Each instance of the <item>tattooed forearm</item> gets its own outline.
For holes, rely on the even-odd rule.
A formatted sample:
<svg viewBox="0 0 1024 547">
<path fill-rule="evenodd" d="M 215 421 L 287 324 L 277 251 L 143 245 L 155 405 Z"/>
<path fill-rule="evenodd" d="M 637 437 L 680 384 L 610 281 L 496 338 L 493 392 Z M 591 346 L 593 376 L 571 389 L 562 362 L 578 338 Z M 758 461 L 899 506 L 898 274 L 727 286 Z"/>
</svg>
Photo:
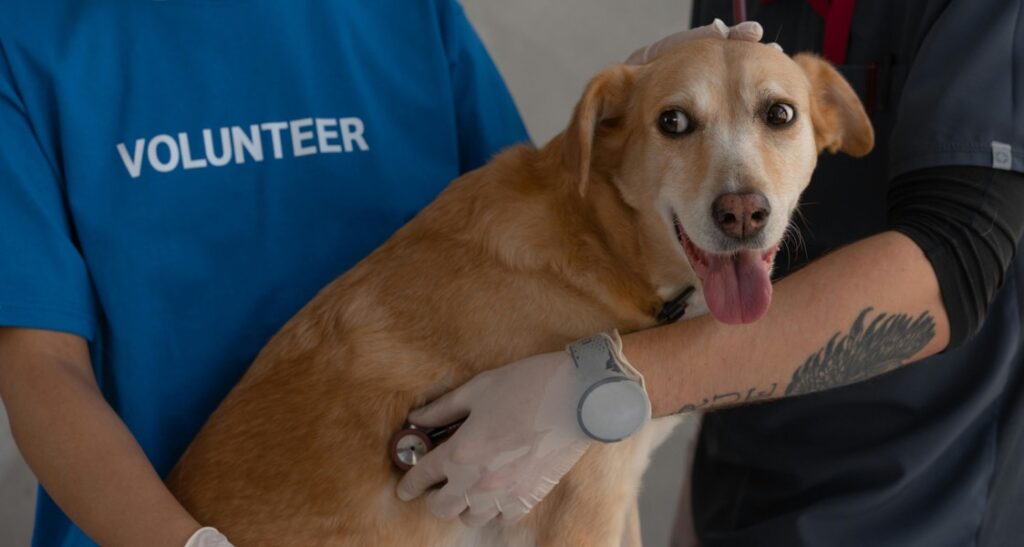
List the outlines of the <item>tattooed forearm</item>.
<svg viewBox="0 0 1024 547">
<path fill-rule="evenodd" d="M 761 401 L 777 397 L 776 392 L 779 384 L 773 383 L 767 388 L 752 387 L 742 392 L 739 391 L 715 394 L 710 398 L 704 398 L 701 402 L 687 404 L 680 408 L 677 413 L 683 413 L 699 411 L 706 411 L 736 406 L 757 401 Z"/>
<path fill-rule="evenodd" d="M 835 333 L 825 346 L 812 355 L 797 369 L 783 395 L 775 382 L 766 388 L 752 387 L 747 390 L 715 394 L 700 401 L 687 404 L 679 409 L 679 413 L 700 411 L 704 412 L 787 396 L 820 391 L 861 381 L 896 368 L 923 349 L 935 337 L 935 323 L 931 314 L 926 311 L 915 317 L 905 314 L 878 313 L 869 320 L 873 308 L 867 307 L 858 314 L 847 334 Z"/>
<path fill-rule="evenodd" d="M 836 333 L 823 348 L 811 356 L 795 373 L 785 392 L 786 396 L 814 392 L 841 386 L 867 379 L 900 366 L 908 359 L 923 349 L 935 337 L 935 323 L 933 317 L 926 311 L 914 318 L 906 314 L 893 314 L 879 313 L 868 322 L 867 317 L 874 310 L 869 307 L 861 311 L 847 334 Z"/>
</svg>

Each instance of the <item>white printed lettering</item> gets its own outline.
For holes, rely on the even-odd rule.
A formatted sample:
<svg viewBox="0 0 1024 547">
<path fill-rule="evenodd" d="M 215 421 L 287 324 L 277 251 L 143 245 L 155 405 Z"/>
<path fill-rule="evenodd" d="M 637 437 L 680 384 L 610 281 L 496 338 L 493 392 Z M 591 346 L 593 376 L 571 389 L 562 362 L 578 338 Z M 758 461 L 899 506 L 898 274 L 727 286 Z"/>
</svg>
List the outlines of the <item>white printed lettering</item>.
<svg viewBox="0 0 1024 547">
<path fill-rule="evenodd" d="M 150 165 L 159 172 L 166 173 L 174 170 L 179 165 L 179 152 L 176 141 L 170 135 L 162 134 L 153 138 L 148 144 L 147 154 Z M 161 161 L 158 152 L 158 148 L 161 144 L 165 145 L 169 151 L 169 156 L 166 162 Z"/>
<path fill-rule="evenodd" d="M 327 127 L 333 127 L 337 125 L 337 120 L 330 118 L 316 118 L 316 127 L 318 138 L 319 149 L 321 153 L 341 153 L 342 147 L 338 144 L 329 144 L 328 139 L 337 139 L 339 135 L 338 131 L 334 130 L 328 130 Z"/>
<path fill-rule="evenodd" d="M 303 146 L 304 143 L 313 139 L 313 131 L 302 131 L 302 129 L 312 126 L 313 122 L 312 118 L 306 118 L 304 119 L 290 121 L 291 134 L 294 156 L 299 157 L 315 154 L 317 150 L 315 146 Z"/>
<path fill-rule="evenodd" d="M 214 150 L 212 130 L 208 129 L 203 129 L 203 134 L 206 156 L 210 164 L 216 167 L 220 167 L 226 165 L 231 161 L 232 153 L 230 138 L 229 128 L 225 127 L 220 129 L 221 145 L 222 156 L 217 156 Z"/>
<path fill-rule="evenodd" d="M 283 159 L 285 154 L 284 133 L 291 139 L 290 151 L 293 157 L 302 157 L 317 154 L 336 154 L 370 150 L 363 121 L 359 117 L 325 118 L 308 117 L 286 121 L 277 121 L 201 129 L 205 156 L 193 157 L 192 140 L 197 134 L 183 131 L 172 134 L 160 134 L 150 139 L 139 138 L 134 141 L 134 149 L 130 151 L 126 142 L 116 143 L 115 149 L 131 178 L 140 178 L 145 162 L 157 173 L 167 173 L 180 168 L 190 170 L 246 163 L 248 158 L 255 162 L 263 162 L 265 158 L 265 133 L 269 134 L 274 159 Z"/>
<path fill-rule="evenodd" d="M 129 157 L 127 149 L 124 143 L 119 143 L 116 147 L 125 166 L 132 178 L 138 178 L 141 173 L 142 156 L 145 144 L 145 139 L 136 139 L 133 155 Z"/>
<path fill-rule="evenodd" d="M 205 159 L 195 160 L 191 157 L 190 146 L 187 133 L 185 132 L 179 132 L 178 137 L 179 144 L 182 160 L 183 168 L 188 169 L 203 168 L 207 167 L 207 162 Z"/>
<path fill-rule="evenodd" d="M 370 150 L 363 136 L 364 128 L 362 120 L 355 117 L 348 117 L 339 119 L 345 152 L 352 152 L 352 142 L 358 144 L 360 150 L 364 152 Z"/>
<path fill-rule="evenodd" d="M 260 137 L 260 130 L 258 124 L 251 124 L 248 136 L 241 127 L 237 126 L 232 127 L 232 138 L 234 145 L 234 153 L 236 163 L 241 164 L 245 162 L 245 158 L 243 152 L 243 148 L 247 151 L 254 161 L 259 162 L 263 161 L 263 152 L 262 141 Z"/>
<path fill-rule="evenodd" d="M 261 129 L 271 131 L 272 143 L 275 159 L 281 159 L 283 156 L 281 141 L 281 132 L 289 126 L 286 122 L 269 122 L 261 124 Z"/>
</svg>

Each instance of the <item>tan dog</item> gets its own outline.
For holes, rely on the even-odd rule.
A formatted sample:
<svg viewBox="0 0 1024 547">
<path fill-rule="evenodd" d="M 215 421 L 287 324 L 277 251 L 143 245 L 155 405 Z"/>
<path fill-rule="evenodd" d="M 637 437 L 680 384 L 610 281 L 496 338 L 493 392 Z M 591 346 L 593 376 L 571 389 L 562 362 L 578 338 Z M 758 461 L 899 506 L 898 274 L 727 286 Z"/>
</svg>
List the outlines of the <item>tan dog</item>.
<svg viewBox="0 0 1024 547">
<path fill-rule="evenodd" d="M 772 258 L 822 148 L 862 156 L 874 145 L 871 126 L 853 91 L 828 64 L 812 56 L 788 57 L 769 46 L 738 41 L 704 40 L 687 43 L 645 67 L 612 66 L 590 81 L 567 130 L 539 150 L 522 145 L 499 154 L 489 165 L 461 177 L 374 253 L 327 287 L 277 334 L 205 426 L 169 477 L 169 486 L 199 522 L 218 527 L 239 546 L 542 545 L 565 546 L 639 544 L 634 505 L 649 453 L 672 423 L 659 420 L 623 443 L 593 446 L 548 497 L 521 523 L 472 529 L 431 516 L 422 499 L 404 504 L 394 496 L 399 473 L 388 458 L 388 440 L 411 411 L 478 373 L 533 354 L 557 350 L 576 339 L 612 328 L 628 331 L 651 327 L 664 301 L 688 285 L 703 285 L 710 311 L 726 322 L 752 321 L 765 312 L 771 289 L 768 279 Z"/>
</svg>

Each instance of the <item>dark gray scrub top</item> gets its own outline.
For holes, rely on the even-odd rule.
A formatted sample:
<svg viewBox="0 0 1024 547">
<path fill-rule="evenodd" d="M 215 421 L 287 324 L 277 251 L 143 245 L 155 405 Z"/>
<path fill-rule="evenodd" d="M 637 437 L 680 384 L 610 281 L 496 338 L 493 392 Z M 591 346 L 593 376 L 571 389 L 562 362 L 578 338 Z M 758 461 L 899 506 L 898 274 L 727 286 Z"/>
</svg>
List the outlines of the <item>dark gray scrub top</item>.
<svg viewBox="0 0 1024 547">
<path fill-rule="evenodd" d="M 1020 247 L 979 334 L 960 347 L 857 385 L 755 406 L 715 412 L 705 418 L 693 476 L 694 519 L 703 546 L 715 546 L 1024 546 L 1024 345 L 1021 338 L 1024 303 L 1024 265 Z M 854 11 L 846 64 L 841 70 L 867 104 L 878 136 L 876 150 L 863 160 L 823 155 L 802 207 L 806 251 L 778 258 L 779 276 L 832 249 L 886 229 L 886 192 L 890 178 L 925 167 L 964 165 L 1024 171 L 1024 3 L 1020 0 L 859 0 Z M 788 53 L 822 50 L 824 19 L 803 0 L 747 1 L 748 17 L 764 25 L 766 41 L 778 41 Z M 695 0 L 693 26 L 707 24 L 715 17 L 732 22 L 731 0 Z"/>
</svg>

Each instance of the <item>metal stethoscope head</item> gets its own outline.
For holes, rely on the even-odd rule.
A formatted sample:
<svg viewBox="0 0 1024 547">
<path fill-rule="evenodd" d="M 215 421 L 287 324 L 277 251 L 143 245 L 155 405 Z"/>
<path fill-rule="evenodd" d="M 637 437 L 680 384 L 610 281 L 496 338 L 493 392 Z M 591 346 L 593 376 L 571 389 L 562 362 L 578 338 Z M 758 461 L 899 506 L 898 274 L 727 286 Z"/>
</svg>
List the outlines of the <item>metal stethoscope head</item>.
<svg viewBox="0 0 1024 547">
<path fill-rule="evenodd" d="M 452 424 L 436 428 L 424 428 L 407 423 L 392 436 L 389 447 L 390 457 L 395 466 L 403 471 L 407 471 L 417 464 L 427 453 L 454 433 L 462 425 L 464 419 Z"/>
</svg>

